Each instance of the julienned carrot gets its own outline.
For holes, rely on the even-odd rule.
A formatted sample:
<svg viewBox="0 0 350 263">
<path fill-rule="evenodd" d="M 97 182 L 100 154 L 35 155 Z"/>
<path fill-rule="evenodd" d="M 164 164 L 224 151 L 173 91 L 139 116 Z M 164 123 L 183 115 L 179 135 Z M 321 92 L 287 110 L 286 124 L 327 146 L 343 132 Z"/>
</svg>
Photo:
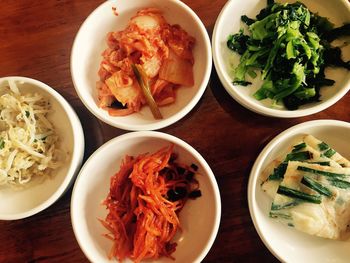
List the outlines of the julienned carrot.
<svg viewBox="0 0 350 263">
<path fill-rule="evenodd" d="M 109 211 L 106 219 L 101 221 L 108 231 L 112 234 L 114 243 L 111 250 L 110 258 L 114 257 L 120 261 L 128 257 L 139 263 L 142 259 L 155 259 L 164 256 L 172 258 L 171 254 L 176 250 L 176 243 L 171 241 L 180 227 L 178 215 L 188 198 L 188 194 L 195 190 L 198 191 L 198 182 L 192 177 L 186 178 L 186 174 L 194 173 L 193 169 L 188 166 L 184 167 L 174 162 L 173 145 L 163 148 L 152 154 L 144 154 L 137 157 L 126 156 L 123 161 L 119 171 L 111 178 L 110 187 L 110 191 L 104 203 Z M 108 239 L 112 236 L 107 233 Z"/>
</svg>

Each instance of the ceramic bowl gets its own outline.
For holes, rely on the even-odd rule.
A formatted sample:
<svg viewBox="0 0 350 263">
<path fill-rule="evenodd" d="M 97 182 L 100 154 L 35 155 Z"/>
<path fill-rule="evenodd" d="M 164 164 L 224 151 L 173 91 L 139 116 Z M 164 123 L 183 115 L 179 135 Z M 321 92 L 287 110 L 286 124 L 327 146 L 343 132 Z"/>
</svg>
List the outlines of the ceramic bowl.
<svg viewBox="0 0 350 263">
<path fill-rule="evenodd" d="M 17 189 L 9 186 L 1 186 L 0 195 L 0 220 L 10 220 L 19 219 L 31 216 L 47 208 L 60 198 L 70 186 L 74 180 L 83 158 L 84 152 L 84 135 L 80 121 L 73 109 L 65 99 L 57 92 L 52 88 L 40 81 L 24 77 L 5 77 L 0 79 L 0 86 L 8 86 L 8 80 L 14 81 L 18 87 L 21 93 L 39 93 L 49 100 L 52 110 L 47 117 L 54 126 L 60 141 L 60 149 L 67 153 L 67 159 L 62 166 L 52 173 L 52 178 L 47 178 L 41 183 L 30 185 L 26 187 Z"/>
<path fill-rule="evenodd" d="M 222 84 L 230 95 L 240 104 L 250 110 L 263 115 L 284 118 L 300 117 L 313 114 L 321 111 L 331 106 L 341 99 L 350 90 L 350 71 L 340 68 L 326 68 L 326 77 L 336 81 L 333 86 L 325 87 L 321 87 L 321 101 L 303 105 L 298 110 L 290 111 L 282 106 L 282 108 L 272 107 L 272 101 L 269 99 L 258 101 L 252 96 L 258 88 L 262 85 L 262 81 L 258 77 L 252 80 L 252 85 L 246 86 L 232 85 L 233 70 L 239 63 L 240 56 L 228 49 L 226 43 L 229 35 L 238 33 L 240 29 L 245 27 L 241 21 L 241 16 L 246 15 L 254 19 L 262 8 L 266 7 L 266 1 L 254 0 L 241 1 L 231 0 L 226 3 L 218 17 L 214 28 L 212 40 L 212 47 L 214 63 L 217 73 Z M 350 3 L 346 0 L 326 1 L 328 0 L 304 0 L 303 3 L 313 12 L 328 18 L 336 26 L 341 26 L 344 22 L 350 23 Z M 350 60 L 350 44 L 346 47 L 342 48 L 342 56 L 345 61 Z M 342 46 L 344 41 L 335 44 Z M 286 0 L 276 2 L 286 3 Z M 290 3 L 295 1 L 287 1 Z"/>
<path fill-rule="evenodd" d="M 209 80 L 212 64 L 212 59 L 210 41 L 206 30 L 203 24 L 196 14 L 186 5 L 180 1 L 176 0 L 164 0 L 160 1 L 150 0 L 119 0 L 117 1 L 107 1 L 101 5 L 91 13 L 82 25 L 75 39 L 72 50 L 71 57 L 71 73 L 75 88 L 80 98 L 86 107 L 98 118 L 106 123 L 115 127 L 127 130 L 153 130 L 163 128 L 176 122 L 189 113 L 199 100 L 205 90 Z M 154 7 L 160 9 L 169 24 L 178 24 L 197 40 L 193 51 L 195 63 L 193 68 L 195 85 L 191 87 L 182 87 L 177 90 L 175 103 L 159 108 L 164 118 L 160 120 L 156 120 L 151 113 L 150 109 L 147 105 L 143 106 L 141 111 L 124 117 L 111 117 L 106 110 L 99 108 L 97 104 L 98 100 L 97 96 L 96 83 L 99 79 L 98 74 L 99 66 L 102 59 L 101 53 L 107 48 L 106 39 L 107 32 L 121 30 L 125 29 L 128 22 L 137 11 L 147 7 Z M 113 13 L 112 6 L 117 8 L 118 16 Z"/>
<path fill-rule="evenodd" d="M 218 230 L 221 212 L 221 206 L 219 190 L 214 176 L 209 166 L 200 154 L 187 143 L 171 135 L 153 131 L 143 131 L 130 133 L 114 138 L 102 146 L 90 157 L 81 170 L 74 187 L 71 202 L 71 217 L 74 233 L 82 250 L 91 262 L 110 262 L 108 256 L 113 242 L 102 235 L 108 232 L 97 219 L 104 219 L 107 214 L 107 210 L 101 203 L 109 194 L 110 179 L 119 169 L 122 159 L 127 155 L 136 156 L 143 153 L 153 153 L 165 146 L 174 145 L 174 150 L 178 155 L 178 162 L 190 164 L 194 162 L 199 168 L 197 177 L 202 196 L 193 200 L 188 200 L 179 215 L 182 231 L 178 232 L 174 239 L 177 244 L 176 250 L 172 255 L 176 260 L 162 257 L 155 262 L 200 262 L 208 252 L 214 241 Z"/>
<path fill-rule="evenodd" d="M 299 140 L 306 134 L 310 134 L 325 142 L 346 158 L 350 159 L 350 149 L 349 145 L 350 137 L 350 123 L 333 120 L 317 120 L 299 124 L 288 129 L 277 136 L 265 147 L 256 160 L 251 172 L 249 180 L 248 191 L 249 210 L 256 229 L 260 237 L 269 250 L 282 262 L 297 262 L 301 263 L 316 262 L 333 263 L 348 262 L 350 255 L 349 244 L 350 246 L 350 240 L 342 241 L 333 240 L 312 236 L 298 231 L 290 227 L 284 225 L 269 217 L 269 213 L 272 200 L 262 191 L 259 178 L 262 172 L 270 162 L 286 153 L 287 149 Z"/>
</svg>

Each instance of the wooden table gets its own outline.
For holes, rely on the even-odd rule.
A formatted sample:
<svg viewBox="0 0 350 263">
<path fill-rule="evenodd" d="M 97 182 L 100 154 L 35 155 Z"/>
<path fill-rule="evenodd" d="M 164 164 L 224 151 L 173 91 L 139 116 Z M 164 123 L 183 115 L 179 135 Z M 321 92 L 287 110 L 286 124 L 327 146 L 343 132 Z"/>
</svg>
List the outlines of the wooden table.
<svg viewBox="0 0 350 263">
<path fill-rule="evenodd" d="M 261 116 L 242 107 L 231 98 L 221 84 L 213 67 L 210 83 L 198 105 L 181 121 L 161 131 L 174 135 L 186 141 L 199 151 L 210 165 L 216 177 L 220 189 L 222 202 L 222 214 L 219 232 L 214 244 L 204 262 L 278 262 L 263 244 L 254 228 L 248 211 L 247 194 L 247 184 L 250 170 L 258 154 L 271 139 L 284 130 L 296 124 L 306 121 L 318 119 L 335 119 L 350 121 L 349 107 L 350 103 L 350 93 L 335 105 L 322 112 L 308 117 L 293 119 L 280 119 Z M 85 159 L 104 142 L 126 132 L 112 127 L 98 120 L 83 106 L 74 89 L 69 69 L 70 53 L 74 37 L 85 18 L 103 1 L 99 0 L 38 0 L 34 1 L 24 0 L 2 0 L 0 10 L 0 76 L 8 76 L 15 75 L 31 77 L 42 81 L 53 87 L 68 100 L 80 117 L 86 137 L 86 148 Z M 0 262 L 87 262 L 86 258 L 80 249 L 74 236 L 70 219 L 71 188 L 60 200 L 46 210 L 34 216 L 21 220 L 0 222 Z M 199 15 L 211 36 L 216 19 L 226 0 L 186 0 L 185 2 Z"/>
</svg>

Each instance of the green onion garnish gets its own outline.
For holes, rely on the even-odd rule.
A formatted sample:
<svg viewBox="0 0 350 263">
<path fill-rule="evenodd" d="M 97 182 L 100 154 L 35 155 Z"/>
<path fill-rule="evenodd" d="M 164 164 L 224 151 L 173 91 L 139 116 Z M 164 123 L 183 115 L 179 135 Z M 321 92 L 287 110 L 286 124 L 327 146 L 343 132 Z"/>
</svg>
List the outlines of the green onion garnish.
<svg viewBox="0 0 350 263">
<path fill-rule="evenodd" d="M 331 177 L 343 177 L 348 176 L 345 174 L 334 173 L 332 172 L 322 171 L 306 167 L 302 166 L 298 166 L 297 169 L 298 170 L 315 174 Z"/>
<path fill-rule="evenodd" d="M 277 191 L 278 194 L 284 195 L 292 198 L 296 198 L 304 201 L 307 202 L 318 204 L 320 204 L 322 199 L 320 195 L 313 195 L 307 194 L 303 192 L 293 189 L 280 185 Z"/>
<path fill-rule="evenodd" d="M 309 177 L 305 176 L 302 179 L 301 183 L 315 191 L 319 193 L 320 194 L 324 195 L 328 197 L 330 197 L 332 196 L 332 192 L 326 187 L 314 180 Z"/>
<path fill-rule="evenodd" d="M 142 68 L 139 65 L 131 64 L 135 77 L 139 84 L 147 102 L 155 119 L 161 119 L 163 118 L 160 111 L 151 93 L 147 78 Z"/>
</svg>

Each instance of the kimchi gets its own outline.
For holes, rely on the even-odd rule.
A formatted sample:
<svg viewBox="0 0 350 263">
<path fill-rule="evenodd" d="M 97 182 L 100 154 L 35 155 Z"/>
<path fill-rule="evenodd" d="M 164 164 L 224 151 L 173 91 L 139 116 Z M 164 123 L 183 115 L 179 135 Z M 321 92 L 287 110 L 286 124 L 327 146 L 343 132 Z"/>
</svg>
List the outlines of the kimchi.
<svg viewBox="0 0 350 263">
<path fill-rule="evenodd" d="M 125 116 L 139 111 L 147 102 L 140 86 L 135 77 L 132 67 L 132 65 L 136 65 L 141 68 L 147 78 L 151 94 L 157 106 L 162 106 L 174 103 L 176 96 L 176 89 L 182 86 L 194 86 L 193 67 L 194 63 L 193 50 L 195 43 L 195 38 L 191 36 L 183 29 L 178 25 L 170 25 L 163 16 L 160 10 L 153 8 L 148 8 L 139 11 L 130 20 L 127 26 L 124 30 L 115 32 L 109 32 L 107 36 L 107 43 L 108 47 L 102 54 L 103 58 L 98 73 L 100 80 L 97 84 L 99 107 L 106 109 L 111 116 Z"/>
</svg>

